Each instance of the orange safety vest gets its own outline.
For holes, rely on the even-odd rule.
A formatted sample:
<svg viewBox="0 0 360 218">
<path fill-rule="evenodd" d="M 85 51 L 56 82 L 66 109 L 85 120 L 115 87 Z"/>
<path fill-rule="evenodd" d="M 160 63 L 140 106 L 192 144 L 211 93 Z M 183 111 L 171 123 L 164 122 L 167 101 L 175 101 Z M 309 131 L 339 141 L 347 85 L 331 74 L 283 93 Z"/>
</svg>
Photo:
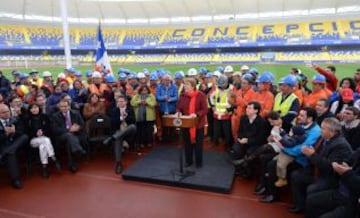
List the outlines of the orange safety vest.
<svg viewBox="0 0 360 218">
<path fill-rule="evenodd" d="M 327 99 L 328 98 L 325 90 L 323 89 L 320 90 L 316 92 L 313 92 L 307 96 L 305 97 L 304 102 L 304 106 L 307 107 L 315 108 L 317 101 L 323 98 Z"/>
<path fill-rule="evenodd" d="M 260 115 L 262 118 L 266 118 L 266 117 L 272 110 L 274 103 L 274 95 L 268 90 L 264 90 L 256 93 L 254 100 L 255 101 L 257 101 L 261 106 L 261 110 Z"/>
<path fill-rule="evenodd" d="M 94 84 L 90 84 L 89 87 L 89 89 L 88 87 L 90 93 L 95 93 L 99 95 L 101 95 L 105 92 L 104 91 L 108 89 L 107 85 L 102 83 L 101 83 L 99 87 Z"/>
</svg>

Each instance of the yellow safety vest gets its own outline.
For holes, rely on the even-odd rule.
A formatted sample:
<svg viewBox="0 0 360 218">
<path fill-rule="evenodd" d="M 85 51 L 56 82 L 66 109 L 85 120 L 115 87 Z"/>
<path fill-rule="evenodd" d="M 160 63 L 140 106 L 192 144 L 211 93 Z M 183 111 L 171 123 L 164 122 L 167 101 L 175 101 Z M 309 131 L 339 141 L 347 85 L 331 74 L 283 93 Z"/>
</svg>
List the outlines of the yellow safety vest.
<svg viewBox="0 0 360 218">
<path fill-rule="evenodd" d="M 33 85 L 34 84 L 39 88 L 41 88 L 43 85 L 43 80 L 44 82 L 43 78 L 38 78 L 36 81 L 32 81 Z"/>
<path fill-rule="evenodd" d="M 214 98 L 216 98 L 212 100 L 214 100 L 215 108 L 215 112 L 218 116 L 222 116 L 223 115 L 228 114 L 227 110 L 230 106 L 230 104 L 228 102 L 228 97 L 229 89 L 224 89 L 220 96 L 220 92 L 218 88 L 215 91 Z M 219 98 L 219 102 L 218 100 Z"/>
<path fill-rule="evenodd" d="M 273 111 L 278 111 L 280 112 L 280 116 L 282 117 L 288 114 L 289 111 L 291 106 L 294 101 L 294 100 L 298 99 L 296 95 L 293 93 L 291 93 L 283 102 L 282 99 L 282 93 L 278 93 L 275 98 L 274 102 Z"/>
</svg>

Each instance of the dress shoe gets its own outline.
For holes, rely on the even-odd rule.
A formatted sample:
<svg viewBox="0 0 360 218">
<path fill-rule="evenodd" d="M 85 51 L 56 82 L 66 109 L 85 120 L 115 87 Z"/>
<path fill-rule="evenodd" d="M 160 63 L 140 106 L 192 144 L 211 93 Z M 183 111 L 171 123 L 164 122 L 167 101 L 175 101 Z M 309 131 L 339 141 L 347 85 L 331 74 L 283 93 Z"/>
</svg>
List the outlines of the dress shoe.
<svg viewBox="0 0 360 218">
<path fill-rule="evenodd" d="M 55 169 L 56 168 L 59 172 L 61 170 L 61 166 L 59 161 L 58 160 L 54 160 Z"/>
<path fill-rule="evenodd" d="M 265 187 L 261 187 L 261 188 L 255 191 L 254 192 L 255 195 L 264 195 L 266 191 L 266 188 Z"/>
<path fill-rule="evenodd" d="M 48 178 L 49 176 L 49 172 L 47 167 L 42 167 L 41 174 L 43 178 Z"/>
<path fill-rule="evenodd" d="M 122 170 L 122 164 L 121 163 L 117 163 L 115 167 L 115 173 L 117 174 L 121 174 Z"/>
<path fill-rule="evenodd" d="M 188 167 L 192 166 L 193 163 L 185 163 L 184 167 Z"/>
<path fill-rule="evenodd" d="M 299 207 L 295 206 L 294 206 L 290 208 L 289 207 L 288 212 L 296 214 L 299 214 L 303 212 L 303 209 Z"/>
<path fill-rule="evenodd" d="M 243 159 L 239 159 L 237 160 L 233 160 L 232 163 L 234 166 L 239 166 L 243 164 L 245 160 Z"/>
<path fill-rule="evenodd" d="M 73 164 L 69 166 L 69 169 L 72 173 L 76 173 L 78 171 L 78 167 L 77 169 L 76 165 Z"/>
<path fill-rule="evenodd" d="M 267 195 L 263 197 L 260 199 L 260 202 L 265 203 L 271 203 L 277 201 L 277 199 L 272 195 Z"/>
<path fill-rule="evenodd" d="M 12 186 L 16 189 L 22 189 L 23 187 L 23 185 L 21 181 L 17 179 L 18 180 L 13 180 L 12 182 Z"/>
<path fill-rule="evenodd" d="M 105 145 L 109 145 L 110 143 L 113 139 L 112 137 L 109 137 L 107 138 L 103 141 L 104 146 Z"/>
</svg>

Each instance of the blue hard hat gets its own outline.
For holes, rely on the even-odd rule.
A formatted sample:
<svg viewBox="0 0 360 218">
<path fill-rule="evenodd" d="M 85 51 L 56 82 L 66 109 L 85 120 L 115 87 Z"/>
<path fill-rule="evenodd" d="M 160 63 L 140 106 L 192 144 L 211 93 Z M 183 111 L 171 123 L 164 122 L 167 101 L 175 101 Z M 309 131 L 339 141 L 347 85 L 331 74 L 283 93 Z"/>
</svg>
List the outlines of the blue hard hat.
<svg viewBox="0 0 360 218">
<path fill-rule="evenodd" d="M 104 78 L 105 82 L 108 83 L 112 83 L 116 82 L 116 80 L 114 76 L 110 74 L 107 74 Z"/>
<path fill-rule="evenodd" d="M 146 75 L 148 75 L 146 76 L 150 75 L 150 71 L 146 68 L 144 68 L 142 72 Z"/>
<path fill-rule="evenodd" d="M 124 72 L 124 68 L 119 68 L 117 72 L 118 72 L 118 75 L 121 75 L 119 74 Z"/>
<path fill-rule="evenodd" d="M 75 69 L 72 67 L 68 68 L 65 70 L 68 71 L 68 72 L 73 74 L 74 72 L 75 74 Z"/>
<path fill-rule="evenodd" d="M 129 73 L 127 77 L 129 78 L 127 79 L 136 79 L 137 77 L 137 73 L 133 72 L 132 72 L 130 73 Z"/>
<path fill-rule="evenodd" d="M 22 73 L 22 71 L 19 75 L 20 80 L 21 79 L 25 79 L 25 78 L 29 77 L 29 74 L 25 73 Z"/>
<path fill-rule="evenodd" d="M 119 80 L 126 80 L 127 76 L 125 73 L 120 73 L 118 77 Z"/>
<path fill-rule="evenodd" d="M 158 74 L 156 72 L 152 72 L 149 77 L 149 78 L 151 81 L 158 80 Z"/>
<path fill-rule="evenodd" d="M 208 72 L 205 77 L 208 78 L 212 78 L 213 74 L 210 72 Z"/>
<path fill-rule="evenodd" d="M 199 70 L 200 75 L 201 74 L 205 74 L 206 76 L 207 70 L 205 67 L 200 67 Z"/>
<path fill-rule="evenodd" d="M 184 73 L 181 71 L 177 71 L 174 76 L 174 79 L 183 79 L 184 77 Z"/>
<path fill-rule="evenodd" d="M 253 75 L 249 73 L 247 73 L 243 75 L 242 78 L 243 79 L 247 80 L 249 83 L 254 83 L 255 81 L 254 82 L 255 79 Z"/>
<path fill-rule="evenodd" d="M 312 83 L 326 83 L 326 79 L 324 75 L 318 74 L 317 74 L 313 76 Z"/>
<path fill-rule="evenodd" d="M 219 65 L 216 69 L 216 71 L 218 71 L 222 73 L 223 73 L 224 69 L 224 67 L 220 66 Z"/>
<path fill-rule="evenodd" d="M 254 74 L 258 74 L 258 70 L 255 68 L 251 68 L 249 71 L 249 73 Z"/>
<path fill-rule="evenodd" d="M 128 75 L 132 72 L 128 69 L 123 69 L 123 74 L 124 72 L 127 76 Z"/>
<path fill-rule="evenodd" d="M 268 72 L 264 72 L 264 73 L 260 75 L 258 79 L 255 81 L 258 83 L 272 83 L 272 79 L 269 73 Z"/>
<path fill-rule="evenodd" d="M 157 73 L 158 77 L 162 77 L 166 75 L 166 72 L 163 70 L 157 70 Z"/>
<path fill-rule="evenodd" d="M 74 75 L 79 77 L 82 76 L 82 72 L 80 70 L 76 70 L 74 73 Z"/>
<path fill-rule="evenodd" d="M 91 70 L 87 70 L 86 73 L 86 77 L 92 77 L 93 71 Z"/>
<path fill-rule="evenodd" d="M 281 79 L 279 83 L 280 84 L 286 84 L 292 87 L 294 87 L 296 84 L 297 79 L 296 78 L 294 75 L 288 75 L 282 78 Z"/>
</svg>

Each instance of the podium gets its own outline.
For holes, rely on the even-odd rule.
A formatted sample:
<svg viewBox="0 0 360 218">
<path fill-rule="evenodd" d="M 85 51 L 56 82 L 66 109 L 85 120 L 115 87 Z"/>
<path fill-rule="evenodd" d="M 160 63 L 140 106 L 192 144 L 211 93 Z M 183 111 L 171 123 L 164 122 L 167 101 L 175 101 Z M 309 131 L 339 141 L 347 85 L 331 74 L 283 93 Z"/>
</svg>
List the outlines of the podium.
<svg viewBox="0 0 360 218">
<path fill-rule="evenodd" d="M 184 171 L 183 162 L 183 155 L 184 147 L 182 142 L 181 129 L 188 129 L 194 127 L 198 124 L 198 118 L 190 117 L 191 116 L 172 114 L 174 115 L 163 115 L 162 118 L 162 122 L 163 126 L 168 127 L 175 127 L 175 128 L 180 130 L 179 139 L 179 170 L 175 170 L 173 171 L 174 177 L 178 181 L 185 179 L 190 176 L 194 175 L 196 173 L 193 171 Z"/>
</svg>

